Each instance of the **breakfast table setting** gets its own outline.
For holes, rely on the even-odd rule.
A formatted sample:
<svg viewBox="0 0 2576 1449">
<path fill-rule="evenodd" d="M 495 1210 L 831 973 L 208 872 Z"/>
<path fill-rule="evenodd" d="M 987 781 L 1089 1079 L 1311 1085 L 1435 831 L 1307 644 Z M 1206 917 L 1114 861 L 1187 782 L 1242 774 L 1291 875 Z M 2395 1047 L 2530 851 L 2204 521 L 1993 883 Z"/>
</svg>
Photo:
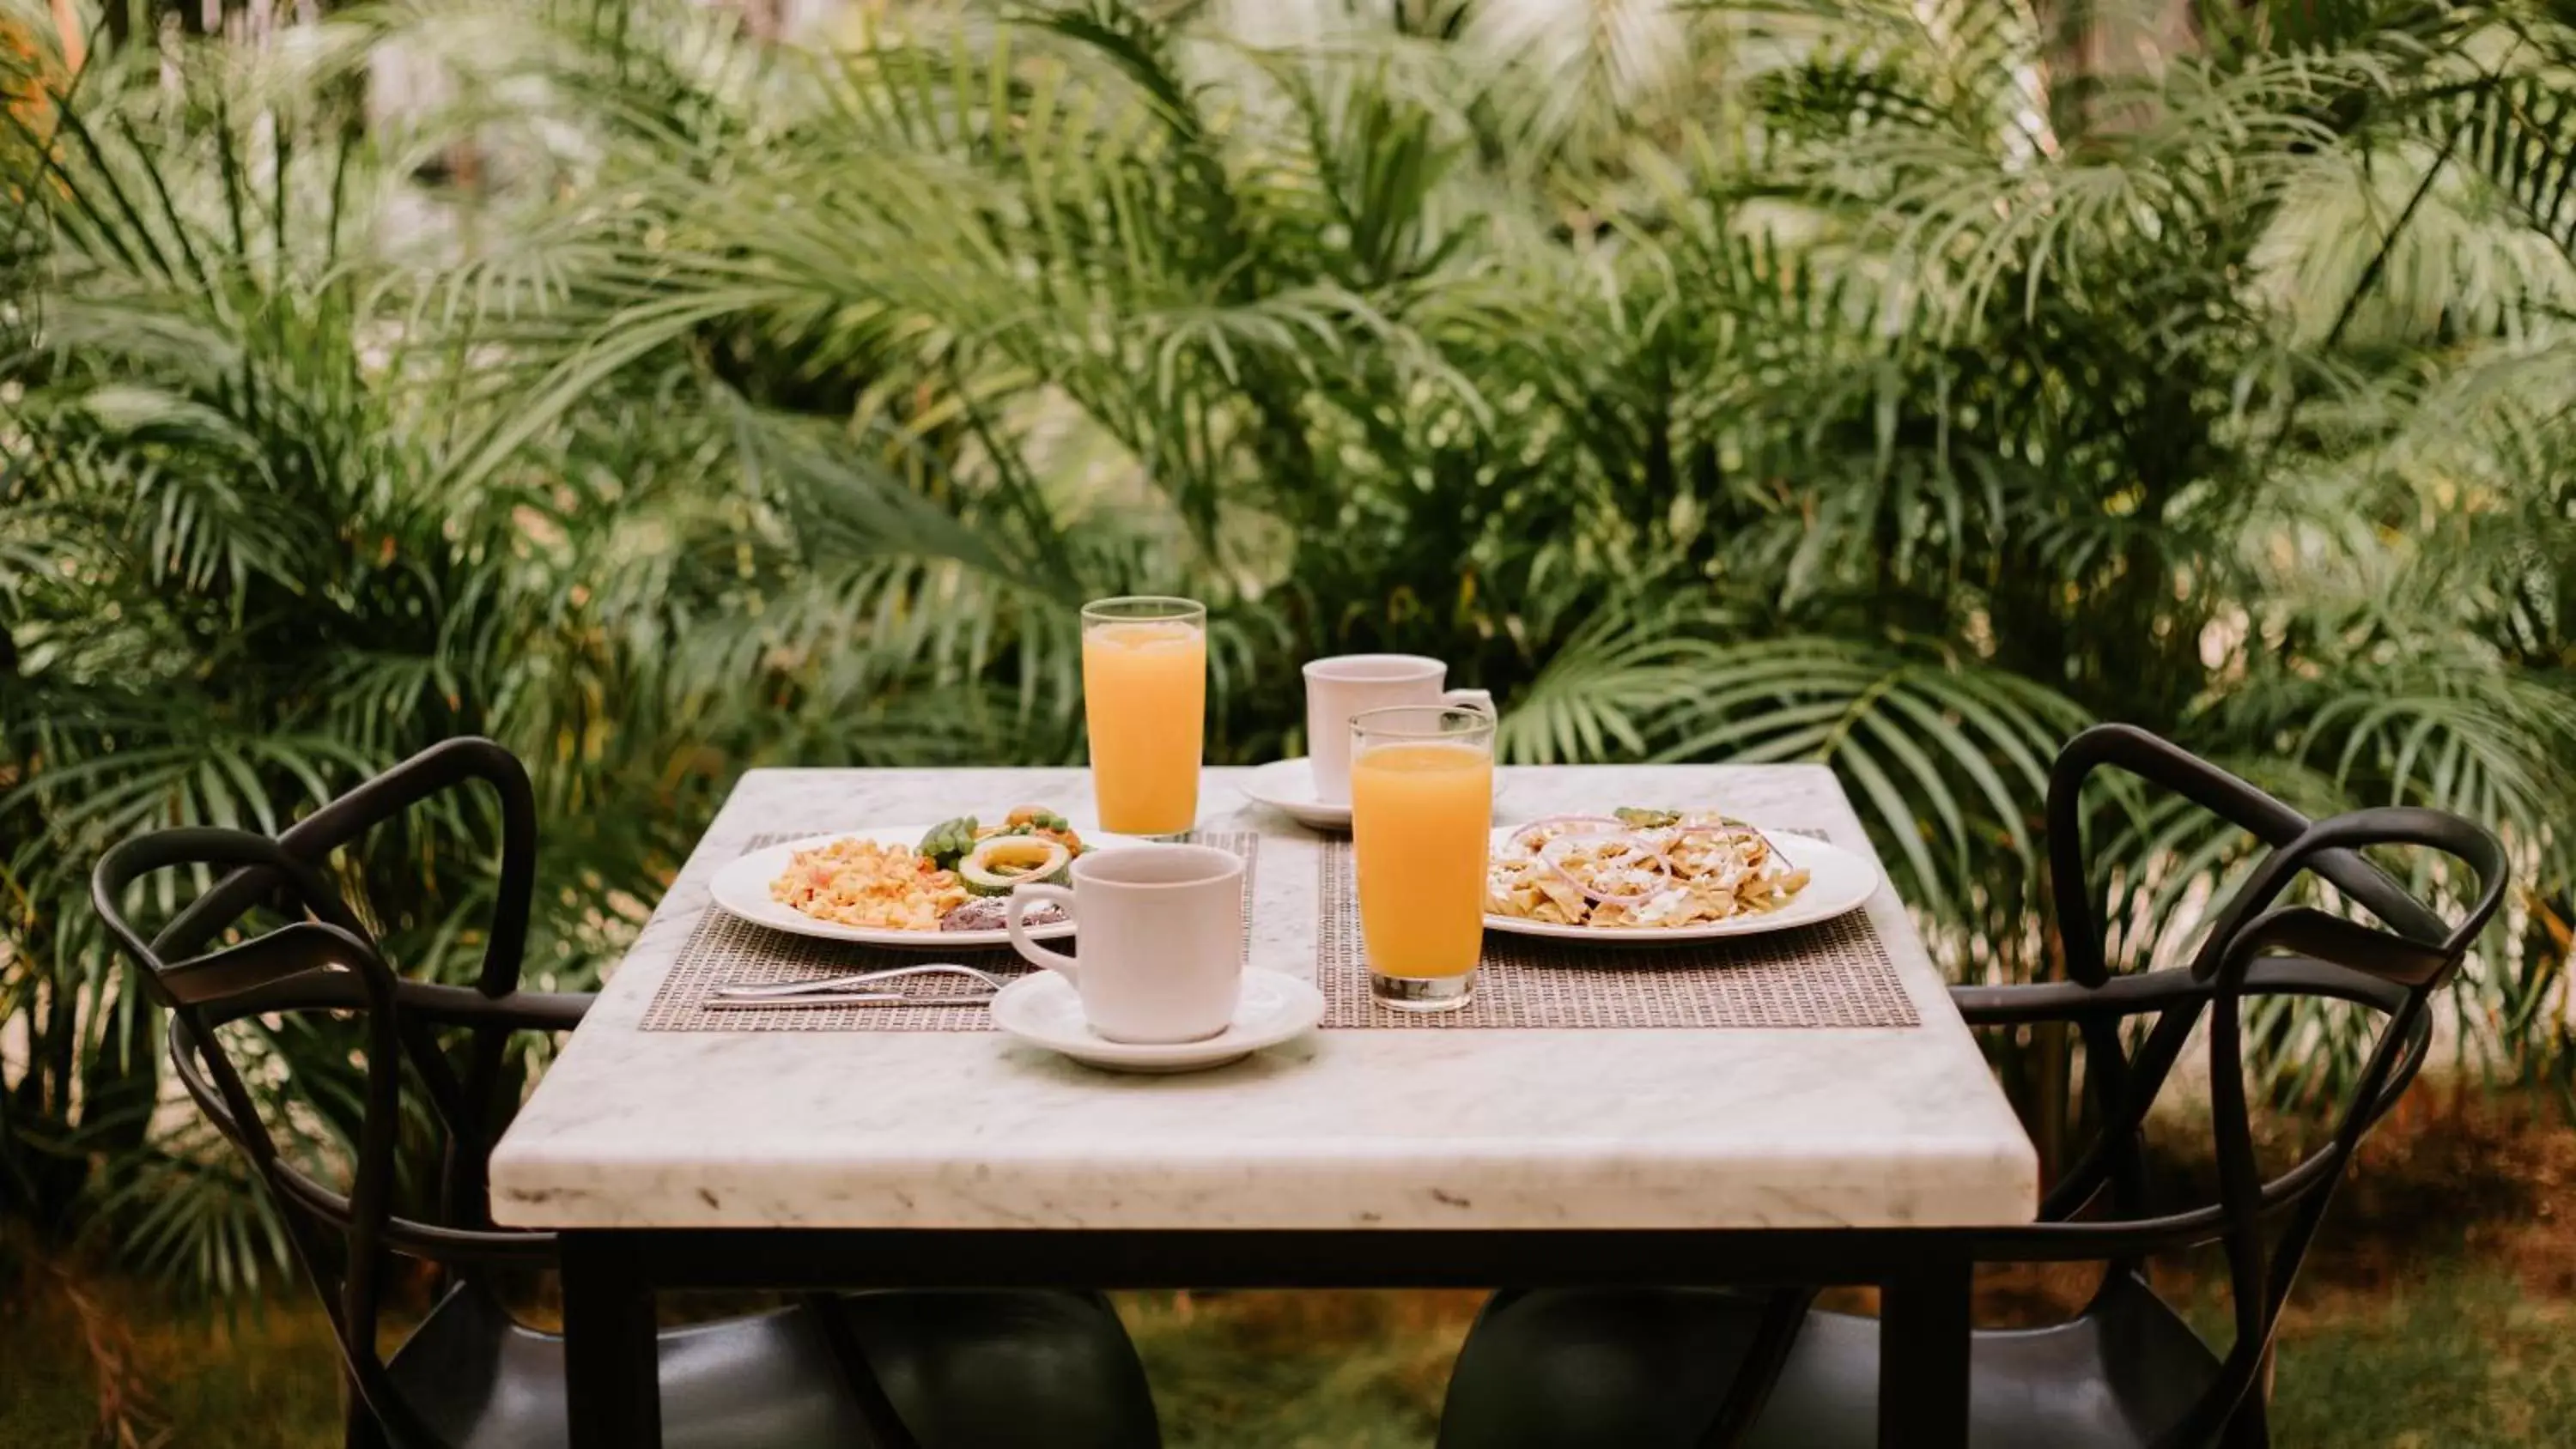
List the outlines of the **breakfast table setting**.
<svg viewBox="0 0 2576 1449">
<path fill-rule="evenodd" d="M 660 1443 L 653 1337 L 656 1293 L 681 1289 L 1047 1286 L 1117 1288 L 1868 1284 L 1882 1289 L 1881 1444 L 1965 1444 L 1970 1269 L 1963 1230 L 2033 1220 L 2038 1162 L 1832 772 L 1820 765 L 1497 766 L 1493 702 L 1414 655 L 1346 655 L 1306 665 L 1307 756 L 1251 768 L 1204 765 L 1205 612 L 1191 600 L 1126 597 L 1085 608 L 1083 685 L 1091 758 L 1085 769 L 755 769 L 744 774 L 491 1157 L 492 1220 L 560 1235 L 572 1443 L 626 1449 Z"/>
</svg>

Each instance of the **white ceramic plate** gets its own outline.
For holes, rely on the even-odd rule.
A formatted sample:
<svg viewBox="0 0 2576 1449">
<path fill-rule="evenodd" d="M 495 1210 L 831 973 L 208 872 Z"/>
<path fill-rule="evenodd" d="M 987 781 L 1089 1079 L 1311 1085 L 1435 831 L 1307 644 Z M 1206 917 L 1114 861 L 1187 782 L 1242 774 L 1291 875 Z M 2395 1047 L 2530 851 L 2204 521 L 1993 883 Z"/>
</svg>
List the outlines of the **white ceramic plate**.
<svg viewBox="0 0 2576 1449">
<path fill-rule="evenodd" d="M 1247 797 L 1278 810 L 1310 828 L 1323 831 L 1347 832 L 1351 825 L 1351 809 L 1347 803 L 1330 804 L 1317 800 L 1310 758 L 1296 757 L 1256 767 L 1240 787 Z M 1505 793 L 1502 774 L 1498 771 L 1495 776 L 1495 795 L 1498 799 Z"/>
<path fill-rule="evenodd" d="M 1850 850 L 1804 836 L 1773 829 L 1768 835 L 1778 852 L 1790 862 L 1811 872 L 1808 885 L 1785 905 L 1770 912 L 1673 928 L 1588 927 L 1491 914 L 1484 917 L 1486 928 L 1509 933 L 1612 945 L 1652 946 L 1758 934 L 1816 924 L 1840 916 L 1864 904 L 1876 892 L 1881 878 L 1873 861 Z M 1498 849 L 1519 827 L 1496 829 L 1493 842 Z"/>
<path fill-rule="evenodd" d="M 770 888 L 795 853 L 845 839 L 915 847 L 936 822 L 826 833 L 773 845 L 747 853 L 719 870 L 709 885 L 714 903 L 742 919 L 786 932 L 853 943 L 931 950 L 1007 945 L 1008 933 L 999 929 L 976 931 L 917 931 L 851 926 L 816 919 L 772 898 Z M 1086 849 L 1151 844 L 1140 839 L 1077 829 Z M 1075 933 L 1072 921 L 1032 927 L 1027 934 L 1038 940 L 1058 939 Z"/>
<path fill-rule="evenodd" d="M 1304 980 L 1271 971 L 1247 969 L 1235 1015 L 1224 1032 L 1199 1041 L 1173 1044 L 1133 1044 L 1113 1042 L 1095 1035 L 1085 1020 L 1076 986 L 1059 972 L 1044 969 L 1013 982 L 995 997 L 991 1009 L 995 1026 L 1014 1037 L 1098 1068 L 1135 1073 L 1174 1073 L 1216 1067 L 1298 1036 L 1319 1022 L 1326 1006 L 1320 991 Z"/>
</svg>

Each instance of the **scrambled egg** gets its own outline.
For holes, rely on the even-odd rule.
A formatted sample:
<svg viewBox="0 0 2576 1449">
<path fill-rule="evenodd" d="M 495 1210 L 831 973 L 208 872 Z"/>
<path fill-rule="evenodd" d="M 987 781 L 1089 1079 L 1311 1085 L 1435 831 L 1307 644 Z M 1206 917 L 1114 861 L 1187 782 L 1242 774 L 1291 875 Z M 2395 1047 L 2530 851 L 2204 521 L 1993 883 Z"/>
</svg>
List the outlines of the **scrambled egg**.
<svg viewBox="0 0 2576 1449">
<path fill-rule="evenodd" d="M 772 898 L 816 919 L 856 927 L 918 931 L 937 931 L 942 917 L 967 899 L 968 893 L 953 871 L 943 870 L 911 847 L 844 838 L 819 848 L 795 852 L 785 872 L 771 883 Z"/>
</svg>

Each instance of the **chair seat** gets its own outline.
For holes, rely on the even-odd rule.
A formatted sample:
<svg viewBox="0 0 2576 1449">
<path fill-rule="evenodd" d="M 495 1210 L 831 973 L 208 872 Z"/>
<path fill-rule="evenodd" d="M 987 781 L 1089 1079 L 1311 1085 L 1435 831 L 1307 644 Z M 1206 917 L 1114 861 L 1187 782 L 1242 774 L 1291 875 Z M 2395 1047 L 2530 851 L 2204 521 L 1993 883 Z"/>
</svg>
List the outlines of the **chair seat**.
<svg viewBox="0 0 2576 1449">
<path fill-rule="evenodd" d="M 908 1429 L 926 1449 L 1044 1446 L 1048 1449 L 1132 1449 L 1160 1442 L 1142 1368 L 1112 1309 L 1097 1295 L 1029 1292 L 869 1293 L 822 1301 L 841 1314 Z M 657 1339 L 665 1449 L 863 1449 L 874 1444 L 815 1309 L 803 1306 L 662 1332 Z M 466 1284 L 451 1291 L 387 1366 L 396 1384 L 448 1449 L 534 1449 L 567 1441 L 562 1338 L 521 1325 L 489 1294 Z"/>
<path fill-rule="evenodd" d="M 1725 1290 L 1571 1289 L 1499 1294 L 1474 1327 L 1453 1377 L 1440 1440 L 1442 1449 L 1498 1449 L 1502 1446 L 1618 1446 L 1622 1449 L 1698 1449 L 1754 1340 L 1762 1300 Z M 2218 1359 L 2174 1312 L 2138 1279 L 2120 1272 L 2082 1315 L 2064 1324 L 2033 1330 L 1982 1330 L 1973 1334 L 1969 1441 L 1983 1449 L 2061 1449 L 2145 1445 L 2180 1420 L 2218 1371 Z M 1880 1325 L 1872 1318 L 1812 1311 L 1747 1442 L 1758 1449 L 1865 1449 L 1876 1444 Z"/>
</svg>

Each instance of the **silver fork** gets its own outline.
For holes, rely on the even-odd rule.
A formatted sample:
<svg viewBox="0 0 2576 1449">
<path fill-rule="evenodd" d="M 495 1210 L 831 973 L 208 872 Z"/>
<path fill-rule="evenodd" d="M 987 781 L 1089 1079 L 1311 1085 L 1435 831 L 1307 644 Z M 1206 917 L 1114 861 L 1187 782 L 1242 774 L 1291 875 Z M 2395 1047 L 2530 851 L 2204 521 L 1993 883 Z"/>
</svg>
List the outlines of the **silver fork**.
<svg viewBox="0 0 2576 1449">
<path fill-rule="evenodd" d="M 710 1004 L 720 1001 L 776 1001 L 810 996 L 882 995 L 905 1000 L 902 993 L 871 990 L 899 980 L 933 975 L 962 976 L 996 992 L 1009 983 L 1003 978 L 960 963 L 934 962 L 837 977 L 785 983 L 722 982 L 709 997 Z M 947 998 L 920 998 L 948 1005 Z M 979 1001 L 986 998 L 979 995 L 967 999 Z"/>
<path fill-rule="evenodd" d="M 798 996 L 764 997 L 710 996 L 699 1004 L 706 1010 L 780 1010 L 802 1008 L 838 1008 L 874 1006 L 987 1006 L 995 999 L 993 993 L 950 996 L 920 996 L 898 992 L 880 993 L 812 993 Z"/>
</svg>

